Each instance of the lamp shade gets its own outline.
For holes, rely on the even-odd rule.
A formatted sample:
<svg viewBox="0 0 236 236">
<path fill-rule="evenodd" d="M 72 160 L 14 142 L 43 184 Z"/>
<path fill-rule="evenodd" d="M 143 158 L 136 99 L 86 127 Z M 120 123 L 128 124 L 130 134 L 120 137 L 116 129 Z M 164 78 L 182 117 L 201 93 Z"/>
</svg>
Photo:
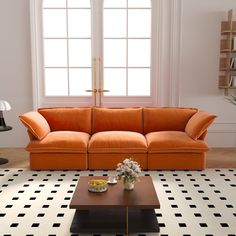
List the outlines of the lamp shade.
<svg viewBox="0 0 236 236">
<path fill-rule="evenodd" d="M 0 101 L 0 111 L 4 111 L 11 110 L 11 106 L 10 105 L 7 101 L 1 100 Z"/>
</svg>

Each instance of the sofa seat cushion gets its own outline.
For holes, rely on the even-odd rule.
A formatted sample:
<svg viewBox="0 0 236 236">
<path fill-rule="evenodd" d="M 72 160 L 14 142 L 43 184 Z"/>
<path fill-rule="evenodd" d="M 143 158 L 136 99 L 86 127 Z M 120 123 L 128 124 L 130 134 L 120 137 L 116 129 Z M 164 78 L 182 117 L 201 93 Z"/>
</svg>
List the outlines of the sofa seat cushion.
<svg viewBox="0 0 236 236">
<path fill-rule="evenodd" d="M 145 137 L 141 134 L 136 132 L 126 131 L 105 131 L 103 132 L 99 132 L 94 134 L 91 138 L 89 143 L 88 152 L 91 153 L 146 153 L 147 151 L 147 145 Z"/>
<path fill-rule="evenodd" d="M 86 133 L 82 132 L 66 131 L 53 131 L 55 132 L 50 132 L 45 138 L 39 141 L 40 140 L 34 140 L 30 142 L 26 148 L 27 151 L 35 153 L 52 152 L 56 152 L 77 153 L 86 153 L 87 151 L 88 142 L 90 137 L 90 135 Z"/>
<path fill-rule="evenodd" d="M 146 137 L 148 145 L 148 152 L 150 153 L 177 152 L 192 152 L 190 153 L 196 152 L 194 153 L 204 152 L 208 150 L 209 149 L 206 143 L 202 140 L 194 140 L 188 136 L 185 132 L 177 131 L 162 131 L 160 132 L 152 132 L 147 134 Z"/>
</svg>

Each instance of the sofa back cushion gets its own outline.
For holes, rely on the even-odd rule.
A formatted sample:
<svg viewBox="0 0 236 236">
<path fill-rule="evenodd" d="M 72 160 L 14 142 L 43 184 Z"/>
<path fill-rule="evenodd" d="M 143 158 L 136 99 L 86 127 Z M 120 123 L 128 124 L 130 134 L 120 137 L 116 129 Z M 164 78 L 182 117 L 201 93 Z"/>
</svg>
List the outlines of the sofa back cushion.
<svg viewBox="0 0 236 236">
<path fill-rule="evenodd" d="M 39 113 L 35 111 L 30 111 L 32 112 L 28 112 L 19 116 L 19 118 L 23 124 L 27 127 L 31 135 L 33 135 L 36 139 L 41 140 L 50 132 L 50 128 L 48 123 L 44 117 Z"/>
<path fill-rule="evenodd" d="M 144 108 L 143 110 L 144 122 L 144 134 L 151 133 L 149 132 L 166 131 L 185 131 L 185 127 L 189 120 L 197 111 L 197 109 L 193 108 L 184 108 L 164 107 L 162 108 Z"/>
<path fill-rule="evenodd" d="M 67 107 L 65 108 L 42 108 L 38 109 L 38 111 L 47 121 L 51 129 L 51 131 L 74 131 L 85 132 L 90 134 L 91 132 L 91 108 L 78 108 L 74 107 L 74 108 Z"/>
<path fill-rule="evenodd" d="M 105 131 L 130 131 L 142 133 L 143 129 L 142 108 L 93 108 L 93 116 L 92 129 L 92 133 L 100 132 Z"/>
<path fill-rule="evenodd" d="M 207 128 L 211 125 L 217 116 L 208 112 L 204 111 L 200 111 L 195 114 L 191 118 L 187 124 L 185 128 L 185 132 L 193 139 L 195 140 L 199 139 L 202 135 L 202 134 L 206 132 Z"/>
</svg>

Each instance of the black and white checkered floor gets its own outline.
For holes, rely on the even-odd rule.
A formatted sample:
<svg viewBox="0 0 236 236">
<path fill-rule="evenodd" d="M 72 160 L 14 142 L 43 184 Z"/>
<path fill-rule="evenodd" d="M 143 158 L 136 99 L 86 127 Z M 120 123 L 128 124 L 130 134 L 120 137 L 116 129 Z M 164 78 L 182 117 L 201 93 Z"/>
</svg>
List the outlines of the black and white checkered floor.
<svg viewBox="0 0 236 236">
<path fill-rule="evenodd" d="M 146 235 L 171 236 L 236 236 L 236 169 L 208 169 L 204 171 L 155 171 L 143 172 L 143 174 L 152 176 L 154 183 L 162 208 L 155 211 L 159 222 L 160 230 L 160 234 L 148 234 Z M 75 211 L 69 208 L 69 204 L 78 180 L 80 176 L 97 175 L 112 175 L 113 171 L 32 171 L 25 169 L 0 169 L 0 236 L 77 236 L 69 232 L 71 222 Z"/>
</svg>

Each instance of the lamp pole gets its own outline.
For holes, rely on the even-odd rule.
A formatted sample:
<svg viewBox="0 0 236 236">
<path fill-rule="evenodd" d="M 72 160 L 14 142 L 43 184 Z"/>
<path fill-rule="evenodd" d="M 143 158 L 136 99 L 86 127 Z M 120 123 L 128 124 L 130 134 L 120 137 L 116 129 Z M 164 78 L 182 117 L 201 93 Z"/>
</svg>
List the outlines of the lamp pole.
<svg viewBox="0 0 236 236">
<path fill-rule="evenodd" d="M 3 111 L 0 110 L 0 127 L 3 128 L 1 127 L 6 127 L 5 121 L 3 115 Z"/>
<path fill-rule="evenodd" d="M 11 108 L 11 107 L 8 102 L 4 101 L 5 100 L 0 100 L 0 132 L 8 131 L 12 129 L 12 127 L 11 126 L 7 126 L 4 119 L 3 112 L 5 110 L 10 110 Z M 8 163 L 8 159 L 0 157 L 0 165 Z"/>
<path fill-rule="evenodd" d="M 6 126 L 6 124 L 4 128 L 4 126 L 0 126 L 0 132 L 8 131 L 12 129 L 12 127 L 10 126 Z M 2 165 L 8 163 L 8 159 L 1 157 L 0 158 L 0 165 Z M 1 112 L 0 110 L 0 121 L 2 125 L 2 118 L 3 118 L 3 121 L 5 125 L 5 123 L 4 119 L 5 118 L 1 117 L 2 110 Z"/>
</svg>

